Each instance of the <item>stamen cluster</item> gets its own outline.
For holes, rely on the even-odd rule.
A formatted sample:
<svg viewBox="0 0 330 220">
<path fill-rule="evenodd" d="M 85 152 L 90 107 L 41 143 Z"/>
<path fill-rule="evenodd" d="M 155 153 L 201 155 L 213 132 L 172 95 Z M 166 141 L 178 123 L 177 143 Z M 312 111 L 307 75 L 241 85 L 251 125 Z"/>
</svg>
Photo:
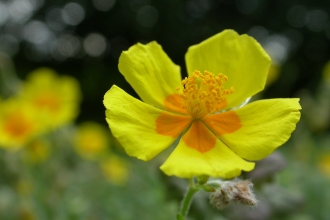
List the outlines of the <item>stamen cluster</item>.
<svg viewBox="0 0 330 220">
<path fill-rule="evenodd" d="M 186 109 L 189 114 L 194 118 L 197 119 L 201 118 L 209 113 L 218 111 L 222 109 L 223 105 L 221 105 L 227 95 L 231 94 L 235 91 L 233 87 L 229 89 L 224 88 L 223 84 L 228 81 L 228 77 L 221 73 L 217 75 L 210 72 L 206 71 L 202 74 L 201 72 L 196 70 L 191 76 L 185 78 L 182 82 L 182 94 L 180 94 L 183 102 L 182 108 Z"/>
</svg>

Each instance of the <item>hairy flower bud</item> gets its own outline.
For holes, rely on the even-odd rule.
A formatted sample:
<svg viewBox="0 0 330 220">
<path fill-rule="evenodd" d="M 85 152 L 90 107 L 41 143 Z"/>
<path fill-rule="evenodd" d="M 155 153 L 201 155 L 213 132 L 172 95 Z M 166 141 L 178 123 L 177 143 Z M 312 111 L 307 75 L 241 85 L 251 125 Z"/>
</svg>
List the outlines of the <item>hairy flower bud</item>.
<svg viewBox="0 0 330 220">
<path fill-rule="evenodd" d="M 239 204 L 249 206 L 253 206 L 257 205 L 257 201 L 254 194 L 252 189 L 253 185 L 253 183 L 248 180 L 231 180 L 233 181 L 228 181 L 222 182 L 221 187 L 222 188 L 218 190 L 211 194 L 210 199 L 211 204 L 217 208 L 218 209 L 222 209 L 228 205 L 231 201 L 237 204 Z"/>
</svg>

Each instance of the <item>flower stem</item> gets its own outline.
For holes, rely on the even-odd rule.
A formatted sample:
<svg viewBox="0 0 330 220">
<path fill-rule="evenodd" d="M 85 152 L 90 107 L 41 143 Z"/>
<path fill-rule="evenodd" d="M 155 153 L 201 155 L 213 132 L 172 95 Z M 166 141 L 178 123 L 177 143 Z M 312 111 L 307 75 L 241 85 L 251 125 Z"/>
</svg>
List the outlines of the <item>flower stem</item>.
<svg viewBox="0 0 330 220">
<path fill-rule="evenodd" d="M 194 194 L 198 191 L 198 187 L 196 187 L 195 183 L 193 178 L 192 178 L 190 179 L 189 180 L 189 184 L 188 189 L 182 201 L 179 214 L 177 216 L 177 220 L 184 220 L 186 217 L 188 213 Z"/>
</svg>

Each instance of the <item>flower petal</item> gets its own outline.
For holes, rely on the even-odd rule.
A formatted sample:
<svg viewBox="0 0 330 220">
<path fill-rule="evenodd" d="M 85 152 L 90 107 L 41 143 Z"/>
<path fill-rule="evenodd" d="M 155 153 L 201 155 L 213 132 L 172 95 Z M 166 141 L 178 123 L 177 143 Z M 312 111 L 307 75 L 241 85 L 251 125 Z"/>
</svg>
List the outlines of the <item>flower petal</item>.
<svg viewBox="0 0 330 220">
<path fill-rule="evenodd" d="M 211 130 L 212 131 L 219 136 L 223 135 L 224 134 L 228 134 L 232 133 L 236 131 L 242 127 L 240 119 L 235 112 L 236 111 L 229 111 L 224 113 L 216 114 L 211 114 L 207 115 L 202 119 L 203 121 Z"/>
<path fill-rule="evenodd" d="M 254 102 L 234 111 L 240 119 L 241 128 L 234 132 L 225 134 L 219 133 L 217 129 L 212 129 L 215 127 L 225 127 L 227 126 L 216 121 L 210 128 L 215 134 L 219 136 L 221 140 L 242 158 L 250 160 L 259 160 L 265 158 L 270 154 L 278 147 L 285 143 L 289 138 L 300 118 L 300 111 L 299 99 L 271 99 L 267 100 L 263 100 Z"/>
<path fill-rule="evenodd" d="M 183 104 L 182 100 L 179 94 L 172 94 L 174 95 L 167 96 L 164 102 L 165 108 L 165 109 L 169 111 L 178 113 L 183 114 L 188 114 L 186 110 L 182 108 Z"/>
<path fill-rule="evenodd" d="M 177 92 L 176 89 L 180 85 L 181 81 L 180 67 L 174 64 L 166 54 L 160 45 L 155 42 L 148 43 L 150 44 L 144 45 L 139 43 L 129 48 L 129 50 L 122 53 L 119 59 L 119 70 L 144 102 L 164 109 L 164 102 L 167 96 L 171 95 Z"/>
<path fill-rule="evenodd" d="M 188 128 L 192 121 L 191 117 L 187 115 L 178 115 L 163 111 L 156 120 L 156 130 L 158 134 L 169 136 L 176 138 L 187 128 Z"/>
<path fill-rule="evenodd" d="M 199 139 L 194 132 L 187 132 L 180 141 L 178 145 L 170 156 L 160 168 L 166 175 L 174 175 L 183 178 L 189 178 L 193 176 L 198 176 L 205 175 L 214 177 L 231 178 L 238 176 L 242 170 L 247 171 L 251 171 L 254 167 L 254 163 L 245 161 L 238 156 L 218 139 L 214 135 L 212 132 L 201 123 L 204 128 L 203 135 L 214 136 L 215 144 L 213 148 L 205 152 L 202 152 L 194 147 L 189 145 L 194 141 L 198 141 Z M 186 142 L 186 140 L 191 140 L 191 142 Z"/>
<path fill-rule="evenodd" d="M 192 148 L 202 153 L 209 151 L 215 147 L 215 145 L 217 137 L 210 132 L 209 131 L 201 121 L 197 120 L 192 125 L 185 135 L 184 135 L 182 139 L 188 147 Z"/>
<path fill-rule="evenodd" d="M 151 159 L 173 143 L 186 127 L 181 126 L 191 120 L 189 116 L 185 116 L 168 113 L 162 110 L 144 103 L 134 98 L 116 86 L 114 86 L 104 95 L 104 104 L 107 109 L 106 112 L 106 119 L 113 134 L 124 148 L 128 155 L 136 157 L 139 159 L 146 161 Z M 162 117 L 164 117 L 168 120 L 163 126 L 162 122 L 165 122 Z M 174 119 L 170 117 L 174 117 L 178 116 L 180 119 Z M 157 129 L 161 130 L 163 134 L 158 133 Z M 162 116 L 166 113 L 168 116 Z"/>
<path fill-rule="evenodd" d="M 196 70 L 202 71 L 206 70 L 215 74 L 222 73 L 229 77 L 226 85 L 229 89 L 232 85 L 236 92 L 235 92 L 227 97 L 227 108 L 231 108 L 236 106 L 243 102 L 247 98 L 255 94 L 264 88 L 271 61 L 270 58 L 257 41 L 248 35 L 238 35 L 234 30 L 226 30 L 208 39 L 197 45 L 191 46 L 188 50 L 185 57 L 188 73 L 189 74 L 193 73 Z"/>
</svg>

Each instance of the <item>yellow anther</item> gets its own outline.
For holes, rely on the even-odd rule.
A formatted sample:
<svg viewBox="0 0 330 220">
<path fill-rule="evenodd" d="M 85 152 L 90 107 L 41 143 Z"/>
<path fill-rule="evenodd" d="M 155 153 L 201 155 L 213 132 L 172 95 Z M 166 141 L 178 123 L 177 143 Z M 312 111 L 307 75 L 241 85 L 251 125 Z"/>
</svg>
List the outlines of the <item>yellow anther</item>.
<svg viewBox="0 0 330 220">
<path fill-rule="evenodd" d="M 220 73 L 216 75 L 208 71 L 204 71 L 202 74 L 200 71 L 195 71 L 189 76 L 182 80 L 182 92 L 179 96 L 182 98 L 183 104 L 182 108 L 186 109 L 189 114 L 194 118 L 197 119 L 201 118 L 207 114 L 213 112 L 221 110 L 219 108 L 221 102 L 223 102 L 227 95 L 231 94 L 235 91 L 233 87 L 229 89 L 224 88 L 223 84 L 228 81 L 228 77 Z"/>
</svg>

